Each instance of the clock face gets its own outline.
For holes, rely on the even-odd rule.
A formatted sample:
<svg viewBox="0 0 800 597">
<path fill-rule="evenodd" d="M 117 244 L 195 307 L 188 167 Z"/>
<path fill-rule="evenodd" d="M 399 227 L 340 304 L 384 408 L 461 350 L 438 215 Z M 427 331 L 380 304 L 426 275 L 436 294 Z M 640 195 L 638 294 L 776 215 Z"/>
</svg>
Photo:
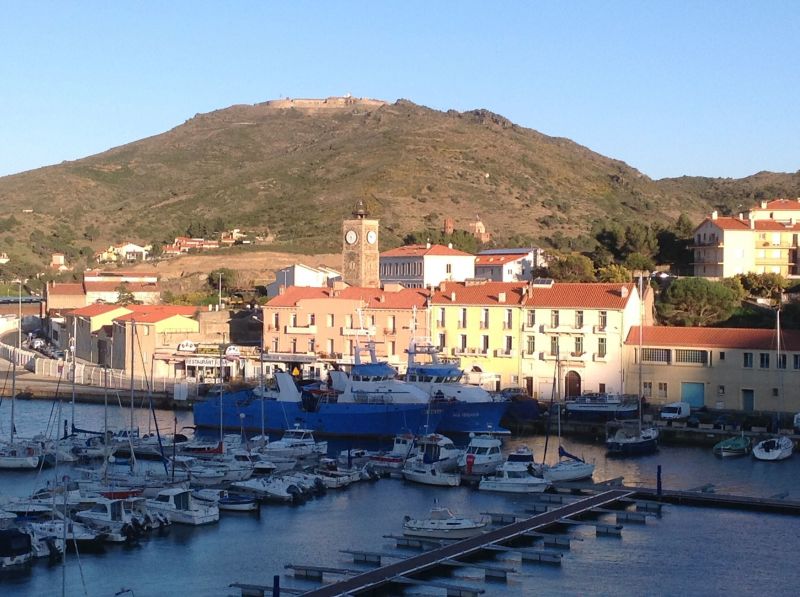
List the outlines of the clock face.
<svg viewBox="0 0 800 597">
<path fill-rule="evenodd" d="M 377 235 L 375 231 L 369 231 L 367 234 L 366 238 L 368 243 L 373 244 L 375 243 L 377 239 Z"/>
<path fill-rule="evenodd" d="M 355 244 L 358 238 L 357 233 L 353 230 L 348 230 L 345 235 L 345 239 L 348 244 Z"/>
</svg>

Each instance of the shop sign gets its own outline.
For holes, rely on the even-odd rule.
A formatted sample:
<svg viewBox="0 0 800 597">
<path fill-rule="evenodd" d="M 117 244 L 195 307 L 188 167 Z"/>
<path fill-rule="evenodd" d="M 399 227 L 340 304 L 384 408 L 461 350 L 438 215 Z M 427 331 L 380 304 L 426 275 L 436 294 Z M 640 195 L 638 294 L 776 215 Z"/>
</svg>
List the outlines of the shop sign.
<svg viewBox="0 0 800 597">
<path fill-rule="evenodd" d="M 231 345 L 226 348 L 225 353 L 225 357 L 232 357 L 237 358 L 241 356 L 240 350 L 238 346 L 234 345 Z"/>
<path fill-rule="evenodd" d="M 205 367 L 219 367 L 219 360 L 211 357 L 191 357 L 186 359 L 186 366 Z"/>
<path fill-rule="evenodd" d="M 180 352 L 189 352 L 193 353 L 197 351 L 197 345 L 190 340 L 185 340 L 178 344 L 177 350 Z"/>
</svg>

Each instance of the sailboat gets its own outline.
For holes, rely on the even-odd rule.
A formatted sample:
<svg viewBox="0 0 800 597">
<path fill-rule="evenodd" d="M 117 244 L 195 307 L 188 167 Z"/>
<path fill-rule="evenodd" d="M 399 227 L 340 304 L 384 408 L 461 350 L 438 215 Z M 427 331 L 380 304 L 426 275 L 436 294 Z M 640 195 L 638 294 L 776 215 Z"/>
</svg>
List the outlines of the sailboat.
<svg viewBox="0 0 800 597">
<path fill-rule="evenodd" d="M 15 420 L 16 378 L 16 353 L 12 351 L 12 356 L 10 364 L 12 375 L 11 400 L 10 423 L 10 440 L 6 443 L 0 444 L 0 469 L 13 470 L 34 470 L 39 467 L 42 459 L 42 452 L 40 444 L 31 440 L 22 440 L 16 437 Z"/>
<path fill-rule="evenodd" d="M 557 382 L 560 378 L 559 367 L 560 360 L 557 346 L 556 355 L 556 365 L 553 382 L 553 387 L 551 397 L 550 414 L 554 406 L 557 410 L 558 459 L 555 464 L 546 464 L 548 440 L 546 438 L 543 462 L 539 465 L 534 465 L 536 472 L 546 480 L 552 482 L 565 482 L 576 481 L 591 478 L 595 468 L 594 463 L 587 463 L 582 459 L 566 451 L 561 444 L 561 407 L 555 403 L 555 398 Z M 550 426 L 548 421 L 547 429 L 548 439 Z"/>
<path fill-rule="evenodd" d="M 788 437 L 784 435 L 775 435 L 777 436 L 759 442 L 753 447 L 752 454 L 756 459 L 764 461 L 778 461 L 786 459 L 792 455 L 794 446 L 793 441 Z M 781 377 L 780 389 L 781 395 L 781 401 L 783 398 L 783 375 L 780 369 L 781 359 L 781 339 L 780 316 L 780 304 L 783 300 L 781 295 L 776 316 L 777 359 L 779 370 Z"/>
<path fill-rule="evenodd" d="M 638 352 L 639 370 L 638 393 L 637 397 L 638 407 L 638 418 L 632 425 L 629 421 L 609 422 L 607 426 L 607 433 L 606 446 L 609 454 L 622 456 L 647 454 L 656 452 L 659 433 L 656 427 L 642 428 L 642 395 L 643 391 L 642 374 L 642 354 L 644 314 L 643 281 L 643 275 L 639 275 L 639 284 L 640 313 L 639 332 L 639 348 Z"/>
</svg>

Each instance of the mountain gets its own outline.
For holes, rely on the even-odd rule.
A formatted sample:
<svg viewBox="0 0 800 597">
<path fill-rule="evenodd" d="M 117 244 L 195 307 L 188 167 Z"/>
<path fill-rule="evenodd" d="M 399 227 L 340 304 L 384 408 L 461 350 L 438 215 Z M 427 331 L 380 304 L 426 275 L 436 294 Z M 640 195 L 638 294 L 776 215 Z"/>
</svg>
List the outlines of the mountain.
<svg viewBox="0 0 800 597">
<path fill-rule="evenodd" d="M 0 216 L 0 249 L 18 262 L 40 265 L 54 251 L 66 252 L 73 261 L 113 242 L 166 240 L 185 231 L 191 222 L 218 228 L 222 225 L 270 234 L 276 250 L 295 250 L 311 253 L 339 250 L 340 221 L 364 198 L 371 216 L 381 218 L 383 247 L 398 245 L 405 234 L 427 228 L 439 229 L 447 216 L 462 230 L 478 215 L 498 241 L 523 238 L 545 243 L 555 236 L 583 236 L 599 221 L 672 223 L 682 211 L 697 221 L 714 208 L 736 211 L 762 197 L 800 196 L 800 174 L 761 173 L 741 180 L 687 177 L 654 181 L 623 162 L 602 156 L 567 139 L 551 137 L 517 125 L 487 110 L 439 112 L 402 99 L 394 103 L 345 97 L 322 100 L 276 100 L 254 105 L 239 105 L 196 116 L 169 131 L 86 158 L 0 178 L 0 197 L 6 216 Z"/>
</svg>

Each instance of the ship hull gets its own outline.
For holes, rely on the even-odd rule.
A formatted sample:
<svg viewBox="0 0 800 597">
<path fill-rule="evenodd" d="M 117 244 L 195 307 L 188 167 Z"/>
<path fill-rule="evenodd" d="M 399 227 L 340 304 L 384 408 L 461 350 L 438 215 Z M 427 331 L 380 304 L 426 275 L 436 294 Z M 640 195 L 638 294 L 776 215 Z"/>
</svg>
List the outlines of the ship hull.
<svg viewBox="0 0 800 597">
<path fill-rule="evenodd" d="M 434 406 L 434 411 L 442 410 L 442 416 L 435 431 L 444 435 L 455 434 L 484 433 L 488 431 L 495 433 L 510 433 L 507 429 L 502 427 L 500 422 L 508 410 L 509 402 L 505 401 L 479 402 L 462 402 L 458 401 Z"/>
<path fill-rule="evenodd" d="M 316 405 L 314 409 L 306 409 L 302 402 L 272 400 L 266 399 L 263 403 L 264 421 L 263 428 L 270 432 L 281 432 L 299 425 L 303 428 L 310 429 L 319 437 L 346 437 L 387 438 L 403 433 L 422 433 L 428 424 L 432 429 L 438 424 L 442 414 L 430 413 L 426 404 L 407 404 L 349 403 L 324 402 Z M 224 429 L 238 431 L 243 428 L 245 432 L 261 432 L 262 401 L 245 392 L 223 396 L 222 425 Z M 218 430 L 220 425 L 219 398 L 196 403 L 193 408 L 195 425 L 199 428 Z"/>
</svg>

